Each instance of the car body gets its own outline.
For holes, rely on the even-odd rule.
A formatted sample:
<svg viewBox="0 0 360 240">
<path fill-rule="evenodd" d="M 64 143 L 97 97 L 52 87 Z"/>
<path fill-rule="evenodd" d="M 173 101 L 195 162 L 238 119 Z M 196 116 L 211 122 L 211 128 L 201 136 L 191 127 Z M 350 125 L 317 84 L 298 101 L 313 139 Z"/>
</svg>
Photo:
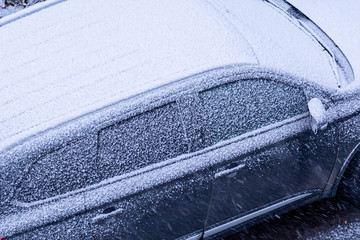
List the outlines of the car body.
<svg viewBox="0 0 360 240">
<path fill-rule="evenodd" d="M 100 7 L 98 1 L 87 1 L 86 5 L 76 0 L 63 1 L 48 1 L 15 16 L 9 16 L 0 20 L 1 45 L 5 46 L 0 54 L 4 62 L 0 66 L 1 75 L 0 134 L 0 234 L 10 239 L 67 239 L 197 239 L 215 236 L 233 227 L 262 219 L 323 198 L 334 196 L 341 178 L 360 145 L 360 85 L 359 68 L 355 68 L 329 36 L 303 14 L 287 3 L 280 1 L 159 1 L 115 1 Z"/>
</svg>

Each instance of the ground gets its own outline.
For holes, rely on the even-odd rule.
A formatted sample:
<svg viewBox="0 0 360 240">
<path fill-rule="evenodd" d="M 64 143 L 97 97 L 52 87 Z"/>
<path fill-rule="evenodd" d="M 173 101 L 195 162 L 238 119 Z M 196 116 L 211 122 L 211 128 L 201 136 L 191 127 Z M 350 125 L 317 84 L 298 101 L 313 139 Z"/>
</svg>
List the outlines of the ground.
<svg viewBox="0 0 360 240">
<path fill-rule="evenodd" d="M 282 239 L 321 240 L 325 239 L 332 240 L 342 240 L 347 239 L 351 240 L 360 239 L 360 209 L 359 205 L 354 204 L 356 200 L 347 200 L 339 196 L 338 197 L 327 199 L 302 207 L 280 216 L 276 216 L 272 219 L 265 222 L 242 230 L 226 238 L 226 240 L 246 239 L 258 239 L 271 240 Z"/>
</svg>

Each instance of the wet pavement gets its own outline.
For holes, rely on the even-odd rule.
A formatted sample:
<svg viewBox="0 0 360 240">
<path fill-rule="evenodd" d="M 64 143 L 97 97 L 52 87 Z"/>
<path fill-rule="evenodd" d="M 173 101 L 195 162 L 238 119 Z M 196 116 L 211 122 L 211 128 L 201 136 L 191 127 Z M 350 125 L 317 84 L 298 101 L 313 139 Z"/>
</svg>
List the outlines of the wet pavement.
<svg viewBox="0 0 360 240">
<path fill-rule="evenodd" d="M 357 207 L 353 200 L 347 200 L 343 197 L 334 197 L 336 198 L 327 199 L 308 205 L 279 216 L 275 216 L 274 218 L 251 227 L 245 228 L 241 231 L 225 238 L 225 240 L 248 239 L 262 239 L 266 240 L 291 239 L 355 239 L 360 239 L 360 207 Z"/>
</svg>

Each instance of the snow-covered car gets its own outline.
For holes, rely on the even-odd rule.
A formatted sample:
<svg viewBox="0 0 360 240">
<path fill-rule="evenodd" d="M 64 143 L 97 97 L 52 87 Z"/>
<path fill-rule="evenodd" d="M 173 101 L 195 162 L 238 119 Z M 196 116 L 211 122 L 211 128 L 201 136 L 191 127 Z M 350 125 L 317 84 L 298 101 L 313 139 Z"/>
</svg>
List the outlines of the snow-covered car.
<svg viewBox="0 0 360 240">
<path fill-rule="evenodd" d="M 289 3 L 278 0 L 144 1 L 110 1 L 100 5 L 98 1 L 50 0 L 0 19 L 0 190 L 0 236 L 13 239 L 201 239 L 218 235 L 231 228 L 258 221 L 320 199 L 334 196 L 344 173 L 349 177 L 341 186 L 355 195 L 356 178 L 360 163 L 360 97 L 359 32 L 339 37 L 321 12 L 318 26 Z M 355 20 L 342 22 L 340 32 L 350 33 Z M 294 4 L 313 14 L 313 9 L 294 0 Z M 356 4 L 348 9 L 360 9 Z"/>
</svg>

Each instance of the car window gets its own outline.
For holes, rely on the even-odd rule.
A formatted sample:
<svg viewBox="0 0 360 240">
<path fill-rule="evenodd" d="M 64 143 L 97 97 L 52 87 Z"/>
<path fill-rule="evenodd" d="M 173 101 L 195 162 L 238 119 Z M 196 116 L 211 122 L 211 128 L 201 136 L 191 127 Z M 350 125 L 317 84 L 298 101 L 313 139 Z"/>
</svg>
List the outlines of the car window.
<svg viewBox="0 0 360 240">
<path fill-rule="evenodd" d="M 102 174 L 102 179 L 104 179 L 128 172 L 164 160 L 169 159 L 182 154 L 188 152 L 188 148 L 186 142 L 185 134 L 178 108 L 174 102 L 133 117 L 103 129 L 99 133 L 99 144 L 98 155 L 99 167 Z"/>
<path fill-rule="evenodd" d="M 24 178 L 17 190 L 16 197 L 17 201 L 31 202 L 51 197 L 84 187 L 92 183 L 93 179 L 88 178 L 87 173 L 94 169 L 94 166 L 96 158 L 96 145 L 94 139 L 85 138 L 72 143 L 69 143 L 50 152 L 43 154 L 31 166 L 28 172 L 25 173 Z"/>
<path fill-rule="evenodd" d="M 214 143 L 234 137 L 259 128 L 271 124 L 278 122 L 305 112 L 307 111 L 307 107 L 305 95 L 301 89 L 279 82 L 263 79 L 254 79 L 252 80 L 242 80 L 222 85 L 200 92 L 199 94 L 207 120 L 208 124 Z"/>
</svg>

